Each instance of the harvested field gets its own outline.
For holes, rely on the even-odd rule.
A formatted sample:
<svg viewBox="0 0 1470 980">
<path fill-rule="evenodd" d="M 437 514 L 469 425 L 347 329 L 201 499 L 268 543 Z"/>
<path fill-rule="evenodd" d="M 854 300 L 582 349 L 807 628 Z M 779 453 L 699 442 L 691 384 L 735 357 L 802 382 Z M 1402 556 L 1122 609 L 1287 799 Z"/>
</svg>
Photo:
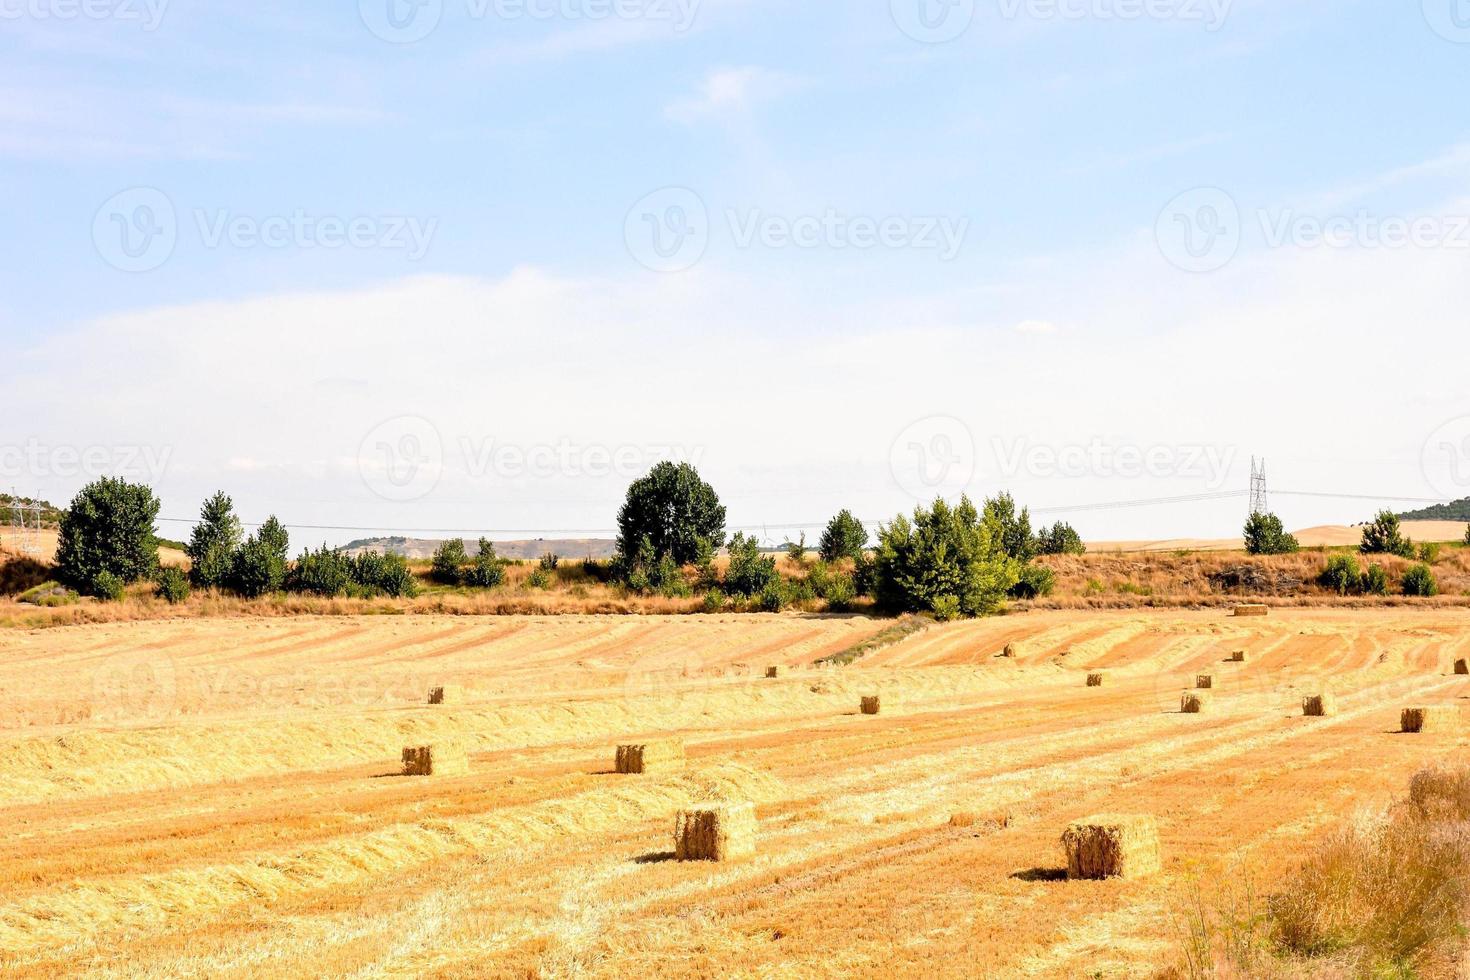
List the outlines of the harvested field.
<svg viewBox="0 0 1470 980">
<path fill-rule="evenodd" d="M 1266 619 L 1235 619 L 1229 611 L 1053 611 L 934 626 L 844 666 L 764 677 L 772 660 L 797 668 L 863 641 L 890 624 L 864 618 L 799 616 L 199 619 L 0 631 L 0 813 L 10 831 L 0 843 L 0 970 L 7 976 L 873 976 L 1126 977 L 1151 975 L 1176 957 L 1175 901 L 1188 879 L 1248 865 L 1261 883 L 1280 880 L 1311 837 L 1346 813 L 1398 797 L 1418 769 L 1465 753 L 1462 727 L 1397 734 L 1403 706 L 1453 707 L 1470 693 L 1454 662 L 1470 655 L 1470 614 L 1457 610 L 1276 609 Z M 1069 882 L 1063 832 L 1093 814 L 1147 815 L 1158 833 L 1158 873 Z M 676 860 L 679 814 L 721 810 L 756 848 L 730 864 Z M 613 772 L 615 744 L 683 740 L 686 766 L 630 778 Z M 403 748 L 458 743 L 468 752 L 469 772 L 447 779 L 398 778 Z M 1179 696 L 1204 673 L 1216 678 L 1207 713 L 1182 717 Z M 475 695 L 462 703 L 426 705 L 429 688 L 461 684 Z M 1303 719 L 1303 704 L 1331 683 L 1336 712 Z M 862 718 L 857 707 L 878 690 L 883 713 Z M 1106 668 L 1108 685 L 1087 691 L 1084 675 Z M 1085 852 L 1114 854 L 1107 829 Z"/>
</svg>

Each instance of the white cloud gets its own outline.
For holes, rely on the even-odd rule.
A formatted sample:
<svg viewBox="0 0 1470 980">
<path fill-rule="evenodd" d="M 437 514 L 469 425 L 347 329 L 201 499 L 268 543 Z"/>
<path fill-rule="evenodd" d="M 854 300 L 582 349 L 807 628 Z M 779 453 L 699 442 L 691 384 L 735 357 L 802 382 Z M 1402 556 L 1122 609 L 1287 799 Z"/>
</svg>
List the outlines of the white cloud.
<svg viewBox="0 0 1470 980">
<path fill-rule="evenodd" d="M 1018 322 L 1013 329 L 1018 333 L 1030 335 L 1048 335 L 1055 334 L 1058 330 L 1057 325 L 1051 321 L 1031 319 Z"/>
<path fill-rule="evenodd" d="M 768 100 L 790 90 L 796 82 L 789 75 L 759 67 L 748 66 L 710 71 L 704 78 L 696 95 L 675 102 L 666 107 L 665 114 L 669 119 L 686 124 L 691 124 L 711 118 L 719 118 L 747 111 L 755 102 Z"/>
</svg>

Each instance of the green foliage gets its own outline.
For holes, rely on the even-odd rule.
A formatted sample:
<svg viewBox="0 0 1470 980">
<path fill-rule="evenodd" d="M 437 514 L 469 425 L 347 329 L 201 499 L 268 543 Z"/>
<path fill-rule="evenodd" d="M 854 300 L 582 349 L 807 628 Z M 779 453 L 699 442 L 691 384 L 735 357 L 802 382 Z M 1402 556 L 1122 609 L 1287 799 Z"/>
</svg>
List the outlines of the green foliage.
<svg viewBox="0 0 1470 980">
<path fill-rule="evenodd" d="M 149 488 L 114 478 L 103 478 L 84 487 L 62 515 L 59 524 L 59 542 L 56 560 L 60 581 L 80 591 L 90 590 L 99 574 L 105 571 L 125 583 L 151 578 L 157 567 L 157 548 L 154 526 L 160 504 Z"/>
<path fill-rule="evenodd" d="M 462 539 L 456 538 L 443 541 L 436 550 L 432 559 L 431 575 L 434 579 L 446 585 L 458 585 L 462 582 L 463 568 L 469 561 Z"/>
<path fill-rule="evenodd" d="M 556 571 L 559 565 L 559 556 L 553 553 L 548 553 L 541 556 L 539 560 L 539 568 L 549 573 Z"/>
<path fill-rule="evenodd" d="M 279 558 L 283 564 L 287 561 L 289 549 L 289 536 L 287 530 L 278 520 L 275 515 L 270 515 L 257 531 L 255 536 L 257 540 Z"/>
<path fill-rule="evenodd" d="M 1018 580 L 1009 593 L 1012 597 L 1020 599 L 1032 599 L 1048 596 L 1054 593 L 1056 582 L 1055 573 L 1048 567 L 1036 564 L 1028 564 L 1021 567 Z"/>
<path fill-rule="evenodd" d="M 949 622 L 961 617 L 960 598 L 950 594 L 944 594 L 935 598 L 932 603 L 932 610 L 935 617 L 939 622 Z"/>
<path fill-rule="evenodd" d="M 703 611 L 706 613 L 717 613 L 723 611 L 727 602 L 726 596 L 722 592 L 712 589 L 704 593 L 703 600 Z"/>
<path fill-rule="evenodd" d="M 191 560 L 191 578 L 194 585 L 203 588 L 222 588 L 227 584 L 234 568 L 235 554 L 241 545 L 242 531 L 241 522 L 234 512 L 231 498 L 220 491 L 205 501 L 201 509 L 200 520 L 193 529 L 186 551 Z"/>
<path fill-rule="evenodd" d="M 771 584 L 779 580 L 774 557 L 761 554 L 756 537 L 737 532 L 731 540 L 729 547 L 729 564 L 726 571 L 724 585 L 726 593 L 750 597 L 764 594 Z"/>
<path fill-rule="evenodd" d="M 1467 524 L 1467 527 L 1463 543 L 1468 546 L 1470 546 L 1470 524 Z"/>
<path fill-rule="evenodd" d="M 123 598 L 125 590 L 125 584 L 119 576 L 107 570 L 103 570 L 94 575 L 89 592 L 103 602 L 119 601 Z"/>
<path fill-rule="evenodd" d="M 403 555 L 394 553 L 363 552 L 348 560 L 348 572 L 351 584 L 349 592 L 360 597 L 371 597 L 382 595 L 393 597 L 412 598 L 418 594 L 418 583 L 409 567 L 407 559 Z"/>
<path fill-rule="evenodd" d="M 779 613 L 790 603 L 790 596 L 783 583 L 778 576 L 766 584 L 759 593 L 759 606 L 762 612 Z"/>
<path fill-rule="evenodd" d="M 286 575 L 286 562 L 277 552 L 273 544 L 253 535 L 234 553 L 228 583 L 233 589 L 249 599 L 280 591 L 283 587 Z"/>
<path fill-rule="evenodd" d="M 1418 550 L 1418 556 L 1420 561 L 1430 565 L 1435 564 L 1440 558 L 1442 547 L 1439 543 L 1426 542 L 1420 544 Z"/>
<path fill-rule="evenodd" d="M 822 535 L 819 545 L 819 555 L 822 560 L 831 563 L 846 557 L 858 561 L 864 557 L 870 535 L 865 527 L 849 510 L 843 509 L 829 521 Z"/>
<path fill-rule="evenodd" d="M 1421 563 L 1410 567 L 1404 574 L 1402 586 L 1404 596 L 1421 597 L 1431 597 L 1439 594 L 1439 588 L 1437 580 L 1431 568 L 1426 564 Z"/>
<path fill-rule="evenodd" d="M 325 544 L 318 550 L 305 552 L 298 558 L 287 579 L 287 587 L 293 591 L 329 597 L 345 594 L 352 579 L 350 561 L 339 552 L 327 548 Z"/>
<path fill-rule="evenodd" d="M 1362 589 L 1367 594 L 1381 596 L 1387 596 L 1389 588 L 1389 580 L 1387 570 L 1381 565 L 1373 563 L 1368 568 L 1362 579 Z"/>
<path fill-rule="evenodd" d="M 36 605 L 47 608 L 54 608 L 75 604 L 78 600 L 78 593 L 55 581 L 46 581 L 29 588 L 16 597 L 17 602 Z"/>
<path fill-rule="evenodd" d="M 966 496 L 953 508 L 938 498 L 930 509 L 916 508 L 912 521 L 902 515 L 879 531 L 876 577 L 876 594 L 880 607 L 897 612 L 939 611 L 938 603 L 949 609 L 948 597 L 955 598 L 957 614 L 967 616 L 985 615 L 996 610 L 1011 587 L 1018 581 L 1020 565 L 1005 549 L 1003 515 L 989 507 L 983 517 Z"/>
<path fill-rule="evenodd" d="M 1019 562 L 1029 561 L 1037 555 L 1037 539 L 1033 536 L 1028 509 L 1023 508 L 1017 513 L 1015 501 L 1010 493 L 1003 493 L 984 503 L 984 515 L 987 521 L 994 521 L 1000 529 L 1000 542 L 1005 555 Z"/>
<path fill-rule="evenodd" d="M 479 540 L 479 551 L 471 567 L 465 577 L 466 584 L 479 588 L 495 588 L 503 582 L 505 574 L 505 561 L 499 558 L 493 543 L 484 537 Z"/>
<path fill-rule="evenodd" d="M 1247 552 L 1253 555 L 1271 555 L 1296 553 L 1301 547 L 1295 537 L 1287 533 L 1279 517 L 1274 514 L 1253 513 L 1249 518 L 1244 528 L 1244 539 Z"/>
<path fill-rule="evenodd" d="M 1323 586 L 1344 596 L 1362 591 L 1364 577 L 1358 560 L 1351 555 L 1338 553 L 1331 556 L 1319 580 Z"/>
<path fill-rule="evenodd" d="M 645 571 L 664 557 L 670 555 L 679 566 L 694 563 L 699 557 L 701 540 L 718 549 L 725 541 L 725 510 L 714 491 L 688 463 L 660 462 L 647 475 L 630 485 L 618 518 L 617 550 L 624 560 L 620 565 L 625 574 L 631 574 L 635 565 L 629 561 L 646 540 L 652 550 L 652 560 L 645 563 Z"/>
<path fill-rule="evenodd" d="M 1393 512 L 1385 510 L 1379 512 L 1372 523 L 1364 528 L 1360 550 L 1364 554 L 1389 554 L 1411 559 L 1415 557 L 1416 551 L 1412 541 L 1402 534 L 1399 518 Z"/>
<path fill-rule="evenodd" d="M 1037 552 L 1042 555 L 1082 555 L 1086 553 L 1086 547 L 1077 531 L 1070 524 L 1059 521 L 1049 527 L 1043 527 L 1038 533 L 1036 540 Z"/>
<path fill-rule="evenodd" d="M 795 542 L 787 541 L 785 550 L 789 560 L 799 566 L 805 564 L 808 551 L 804 530 L 800 535 L 799 540 Z"/>
<path fill-rule="evenodd" d="M 853 581 L 856 592 L 859 596 L 871 596 L 875 594 L 877 583 L 877 562 L 876 557 L 865 553 L 856 559 L 853 574 Z"/>
<path fill-rule="evenodd" d="M 156 577 L 155 595 L 174 605 L 187 601 L 191 591 L 188 577 L 181 568 L 169 566 L 160 569 Z"/>
<path fill-rule="evenodd" d="M 543 567 L 538 566 L 528 576 L 527 583 L 531 588 L 544 590 L 548 589 L 552 586 L 553 580 L 552 573 Z"/>
</svg>

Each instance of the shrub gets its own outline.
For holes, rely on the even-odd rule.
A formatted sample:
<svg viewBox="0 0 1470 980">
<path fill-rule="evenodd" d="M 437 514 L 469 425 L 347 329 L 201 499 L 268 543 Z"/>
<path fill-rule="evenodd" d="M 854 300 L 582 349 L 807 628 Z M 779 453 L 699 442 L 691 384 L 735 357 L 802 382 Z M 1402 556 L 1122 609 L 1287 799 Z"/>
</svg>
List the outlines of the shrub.
<svg viewBox="0 0 1470 980">
<path fill-rule="evenodd" d="M 1319 580 L 1323 586 L 1344 596 L 1360 591 L 1362 587 L 1363 577 L 1358 560 L 1350 555 L 1344 554 L 1334 554 L 1329 559 L 1326 567 Z"/>
<path fill-rule="evenodd" d="M 950 594 L 945 594 L 937 597 L 932 601 L 932 611 L 937 621 L 946 622 L 960 618 L 961 614 L 960 598 Z"/>
<path fill-rule="evenodd" d="M 381 595 L 410 598 L 418 594 L 418 584 L 404 555 L 391 553 L 364 552 L 348 560 L 348 571 L 353 593 L 366 598 Z"/>
<path fill-rule="evenodd" d="M 646 540 L 652 550 L 652 561 L 644 564 L 650 566 L 668 555 L 680 566 L 696 562 L 700 551 L 700 542 L 705 541 L 713 548 L 719 548 L 725 541 L 725 510 L 714 490 L 700 478 L 698 472 L 687 463 L 660 462 L 647 475 L 630 485 L 618 518 L 617 551 L 625 560 L 619 566 L 628 574 L 634 567 L 629 561 Z"/>
<path fill-rule="evenodd" d="M 446 585 L 459 585 L 462 580 L 462 568 L 468 561 L 463 539 L 457 538 L 443 541 L 433 554 L 431 575 L 434 579 Z"/>
<path fill-rule="evenodd" d="M 1362 580 L 1362 588 L 1365 593 L 1380 596 L 1387 596 L 1389 587 L 1389 580 L 1387 570 L 1382 566 L 1375 563 L 1370 565 Z"/>
<path fill-rule="evenodd" d="M 1280 518 L 1273 514 L 1252 513 L 1244 528 L 1244 539 L 1246 551 L 1253 555 L 1272 555 L 1296 553 L 1301 548 L 1296 538 L 1286 532 Z"/>
<path fill-rule="evenodd" d="M 984 515 L 988 521 L 993 520 L 999 528 L 1000 543 L 1006 555 L 1019 562 L 1027 562 L 1036 556 L 1038 544 L 1032 533 L 1029 511 L 1023 507 L 1017 514 L 1015 501 L 1009 493 L 1003 493 L 984 503 Z"/>
<path fill-rule="evenodd" d="M 1467 527 L 1463 543 L 1468 546 L 1470 546 L 1470 524 L 1467 524 Z"/>
<path fill-rule="evenodd" d="M 325 543 L 318 551 L 305 551 L 298 559 L 288 575 L 287 586 L 290 590 L 329 597 L 345 594 L 352 579 L 349 560 L 339 552 L 327 548 Z"/>
<path fill-rule="evenodd" d="M 750 597 L 762 594 L 770 584 L 779 578 L 774 557 L 761 554 L 757 539 L 738 531 L 729 545 L 729 564 L 726 570 L 724 586 L 728 593 Z"/>
<path fill-rule="evenodd" d="M 171 604 L 180 604 L 188 599 L 191 591 L 188 577 L 181 568 L 169 566 L 160 569 L 156 578 L 155 595 Z"/>
<path fill-rule="evenodd" d="M 1418 556 L 1420 561 L 1430 565 L 1434 564 L 1439 560 L 1442 549 L 1439 543 L 1426 542 L 1419 545 Z"/>
<path fill-rule="evenodd" d="M 805 538 L 805 531 L 800 533 L 799 541 L 793 542 L 788 540 L 785 545 L 785 551 L 789 560 L 794 564 L 798 566 L 804 565 L 808 551 Z"/>
<path fill-rule="evenodd" d="M 966 496 L 953 508 L 938 498 L 930 509 L 916 508 L 912 521 L 902 515 L 880 530 L 876 575 L 876 594 L 880 607 L 897 612 L 937 611 L 935 603 L 947 595 L 956 599 L 958 615 L 975 616 L 993 612 L 1019 578 L 1019 564 L 1004 550 L 1002 517 L 989 508 L 983 518 Z"/>
<path fill-rule="evenodd" d="M 819 554 L 822 560 L 831 563 L 846 557 L 856 561 L 862 558 L 866 550 L 869 537 L 867 529 L 850 511 L 844 509 L 829 521 L 822 535 L 819 545 Z"/>
<path fill-rule="evenodd" d="M 760 609 L 765 612 L 777 613 L 782 611 L 789 603 L 789 596 L 782 581 L 777 577 L 766 583 L 759 594 L 759 601 Z"/>
<path fill-rule="evenodd" d="M 466 583 L 477 588 L 493 588 L 503 583 L 505 572 L 505 562 L 499 558 L 492 542 L 482 537 L 479 541 L 479 549 L 475 559 L 465 578 Z"/>
<path fill-rule="evenodd" d="M 1012 597 L 1027 600 L 1051 595 L 1055 591 L 1056 580 L 1055 573 L 1048 567 L 1035 564 L 1028 564 L 1021 567 L 1018 580 L 1009 593 Z"/>
<path fill-rule="evenodd" d="M 148 487 L 113 478 L 102 478 L 84 487 L 61 516 L 56 560 L 60 581 L 80 591 L 90 590 L 101 572 L 106 572 L 124 583 L 151 578 L 157 569 L 157 547 L 154 526 L 160 503 Z"/>
<path fill-rule="evenodd" d="M 1070 525 L 1060 521 L 1049 527 L 1043 527 L 1037 536 L 1036 543 L 1038 553 L 1044 555 L 1059 555 L 1063 554 L 1082 555 L 1086 553 L 1086 547 L 1077 531 Z"/>
<path fill-rule="evenodd" d="M 539 568 L 547 572 L 554 572 L 558 569 L 559 563 L 559 557 L 554 553 L 546 553 L 541 556 L 539 560 Z"/>
<path fill-rule="evenodd" d="M 552 575 L 546 568 L 539 566 L 534 568 L 528 577 L 527 582 L 528 586 L 532 588 L 545 590 L 550 588 L 553 581 Z"/>
<path fill-rule="evenodd" d="M 1404 575 L 1402 585 L 1403 595 L 1414 597 L 1432 597 L 1439 594 L 1439 588 L 1436 577 L 1430 567 L 1426 564 L 1418 564 L 1409 568 Z"/>
<path fill-rule="evenodd" d="M 1416 553 L 1413 542 L 1402 534 L 1399 518 L 1393 512 L 1385 510 L 1379 512 L 1372 523 L 1365 527 L 1362 535 L 1361 552 L 1367 554 L 1390 554 L 1400 557 L 1413 559 Z"/>
<path fill-rule="evenodd" d="M 845 612 L 850 610 L 854 605 L 857 593 L 851 576 L 844 574 L 837 574 L 832 577 L 823 590 L 817 594 L 827 602 L 830 610 L 836 612 Z"/>
<path fill-rule="evenodd" d="M 877 564 L 876 557 L 865 554 L 856 559 L 853 574 L 853 582 L 856 593 L 861 596 L 871 596 L 875 594 L 877 579 Z"/>
<path fill-rule="evenodd" d="M 120 577 L 109 571 L 104 570 L 99 572 L 94 576 L 89 592 L 98 599 L 105 602 L 119 601 L 123 598 L 125 591 L 125 584 Z"/>
<path fill-rule="evenodd" d="M 710 590 L 705 593 L 703 599 L 703 610 L 707 613 L 716 613 L 724 610 L 726 603 L 726 599 L 725 595 L 717 590 Z"/>
<path fill-rule="evenodd" d="M 197 586 L 203 588 L 222 588 L 227 584 L 234 570 L 235 553 L 241 546 L 242 529 L 240 519 L 235 515 L 231 498 L 221 491 L 206 500 L 202 506 L 199 521 L 193 528 L 186 551 L 191 561 L 190 579 Z"/>
<path fill-rule="evenodd" d="M 253 598 L 278 591 L 283 587 L 286 574 L 286 563 L 276 552 L 274 544 L 253 535 L 234 554 L 228 581 L 231 587 L 247 598 Z"/>
</svg>

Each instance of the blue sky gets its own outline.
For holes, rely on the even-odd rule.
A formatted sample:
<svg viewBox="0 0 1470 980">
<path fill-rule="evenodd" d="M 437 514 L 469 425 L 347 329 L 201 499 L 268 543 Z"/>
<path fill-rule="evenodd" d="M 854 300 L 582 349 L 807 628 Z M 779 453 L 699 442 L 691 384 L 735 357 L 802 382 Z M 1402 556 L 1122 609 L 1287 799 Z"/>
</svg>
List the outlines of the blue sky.
<svg viewBox="0 0 1470 980">
<path fill-rule="evenodd" d="M 230 489 L 248 518 L 382 528 L 607 529 L 630 471 L 674 450 L 695 457 L 729 499 L 732 521 L 779 537 L 842 506 L 882 519 L 929 493 L 1010 489 L 1040 507 L 1244 489 L 1252 453 L 1268 456 L 1280 488 L 1433 497 L 1470 494 L 1468 406 L 1453 368 L 1465 355 L 1470 149 L 1461 105 L 1470 69 L 1470 12 L 1447 0 L 1387 4 L 1353 0 L 871 0 L 790 4 L 753 0 L 378 0 L 311 5 L 92 0 L 0 0 L 0 336 L 7 354 L 0 483 L 64 500 L 93 472 L 147 458 L 167 514 L 187 517 L 214 487 Z M 1091 538 L 1233 534 L 1245 502 L 1233 499 L 1067 515 Z M 1294 526 L 1365 518 L 1373 503 L 1282 497 L 1278 508 Z M 650 251 L 652 229 L 691 232 L 672 256 Z M 131 258 L 118 245 L 144 227 L 170 229 Z M 513 459 L 553 448 L 558 461 L 530 473 Z M 1419 241 L 1385 248 L 1395 224 L 1417 223 Z M 1336 220 L 1342 240 L 1323 246 L 1313 229 Z"/>
</svg>

